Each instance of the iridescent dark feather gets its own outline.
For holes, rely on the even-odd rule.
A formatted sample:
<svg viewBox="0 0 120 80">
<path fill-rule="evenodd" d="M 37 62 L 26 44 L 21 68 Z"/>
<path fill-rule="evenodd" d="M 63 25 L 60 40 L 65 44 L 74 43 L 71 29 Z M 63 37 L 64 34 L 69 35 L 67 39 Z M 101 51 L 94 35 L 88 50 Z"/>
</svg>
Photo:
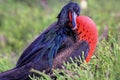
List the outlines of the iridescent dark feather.
<svg viewBox="0 0 120 80">
<path fill-rule="evenodd" d="M 75 26 L 76 20 L 76 16 L 74 17 L 75 13 L 78 16 L 80 14 L 80 10 L 79 5 L 73 2 L 71 2 L 64 6 L 58 16 L 58 21 L 50 26 L 50 27 L 37 37 L 25 50 L 22 54 L 18 61 L 16 66 L 15 68 L 5 72 L 1 73 L 0 74 L 0 80 L 29 80 L 29 79 L 28 75 L 32 75 L 34 73 L 30 71 L 32 68 L 40 71 L 45 71 L 46 73 L 50 73 L 51 71 L 51 69 L 61 68 L 62 65 L 64 61 L 67 62 L 71 62 L 70 59 L 71 56 L 74 60 L 75 57 L 82 56 L 82 52 L 86 53 L 84 54 L 85 59 L 88 54 L 89 48 L 89 43 L 84 40 L 80 40 L 75 30 L 73 30 Z M 69 15 L 73 18 L 70 21 Z M 72 14 L 69 14 L 70 12 Z"/>
<path fill-rule="evenodd" d="M 59 50 L 58 55 L 56 55 L 56 56 L 53 60 L 53 64 L 52 68 L 49 67 L 49 63 L 48 60 L 39 59 L 41 60 L 39 61 L 33 62 L 27 63 L 29 64 L 24 65 L 21 67 L 13 69 L 3 73 L 0 73 L 0 80 L 30 80 L 28 76 L 28 75 L 32 75 L 35 73 L 31 72 L 31 69 L 33 69 L 41 71 L 45 70 L 46 72 L 46 74 L 51 72 L 51 69 L 62 68 L 63 62 L 71 62 L 70 57 L 73 58 L 74 61 L 75 57 L 77 58 L 82 55 L 82 52 L 87 55 L 89 50 L 89 44 L 85 41 L 83 41 L 75 43 L 70 39 L 65 39 L 67 40 L 63 43 L 69 45 L 69 47 L 65 48 L 64 47 L 64 50 L 60 49 L 62 50 Z"/>
<path fill-rule="evenodd" d="M 17 67 L 20 67 L 27 63 L 31 62 L 29 61 L 35 62 L 40 60 L 41 59 L 48 59 L 49 61 L 49 65 L 52 66 L 52 60 L 55 56 L 56 55 L 58 50 L 63 47 L 62 46 L 63 43 L 68 37 L 74 40 L 75 38 L 75 37 L 69 27 L 65 26 L 67 27 L 60 27 L 56 24 L 55 24 L 51 26 L 50 26 L 49 30 L 47 30 L 40 35 L 27 49 L 23 52 L 23 54 L 20 58 L 17 64 Z"/>
<path fill-rule="evenodd" d="M 72 22 L 69 19 L 69 12 L 71 12 L 77 15 L 81 14 L 80 13 L 80 9 L 78 4 L 73 2 L 71 2 L 69 3 L 65 6 L 62 9 L 58 16 L 58 21 L 52 25 L 39 36 L 38 37 L 38 38 L 33 41 L 30 46 L 29 45 L 27 49 L 25 49 L 25 50 L 19 59 L 17 63 L 16 68 L 20 67 L 32 61 L 33 62 L 39 61 L 41 59 L 47 59 L 49 62 L 50 67 L 52 67 L 53 58 L 57 55 L 59 49 L 63 47 L 62 45 L 67 38 L 73 38 L 71 39 L 75 40 L 75 35 L 72 30 L 72 26 L 71 26 L 68 24 Z M 71 16 L 74 17 L 74 16 L 75 15 Z M 65 43 L 64 45 L 66 46 Z"/>
</svg>

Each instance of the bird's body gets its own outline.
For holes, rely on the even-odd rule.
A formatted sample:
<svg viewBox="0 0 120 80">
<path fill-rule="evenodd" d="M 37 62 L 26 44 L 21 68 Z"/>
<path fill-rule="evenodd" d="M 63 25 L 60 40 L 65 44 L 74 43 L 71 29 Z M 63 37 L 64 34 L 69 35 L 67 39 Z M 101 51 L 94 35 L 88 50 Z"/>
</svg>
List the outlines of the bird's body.
<svg viewBox="0 0 120 80">
<path fill-rule="evenodd" d="M 32 75 L 34 73 L 29 71 L 32 69 L 32 68 L 41 71 L 46 71 L 46 73 L 49 73 L 52 69 L 61 68 L 61 67 L 63 64 L 63 62 L 70 62 L 70 56 L 74 61 L 75 57 L 82 57 L 82 52 L 84 52 L 84 57 L 86 60 L 88 62 L 93 54 L 97 41 L 98 34 L 97 31 L 95 23 L 89 18 L 85 16 L 79 16 L 80 12 L 80 10 L 79 6 L 75 3 L 71 2 L 72 3 L 69 3 L 65 6 L 63 8 L 58 16 L 58 20 L 57 22 L 53 24 L 35 39 L 24 51 L 19 59 L 15 68 L 11 70 L 0 74 L 0 80 L 2 79 L 5 80 L 27 80 L 28 79 L 28 75 Z"/>
<path fill-rule="evenodd" d="M 32 61 L 33 62 L 39 61 L 39 60 L 43 59 L 47 59 L 49 62 L 49 66 L 52 67 L 53 58 L 56 56 L 59 50 L 64 48 L 68 45 L 63 43 L 65 42 L 67 38 L 72 38 L 74 42 L 75 38 L 75 35 L 72 34 L 74 34 L 72 30 L 72 27 L 76 26 L 76 15 L 77 17 L 80 13 L 80 9 L 78 4 L 73 2 L 71 2 L 69 3 L 63 7 L 61 11 L 58 16 L 57 15 L 58 21 L 54 24 L 52 25 L 39 36 L 38 37 L 38 38 L 33 41 L 30 46 L 29 45 L 22 54 L 17 63 L 16 68 L 20 67 L 26 64 L 27 64 Z M 70 15 L 71 17 L 68 16 Z M 71 19 L 73 20 L 70 20 Z M 69 25 L 70 24 L 72 25 Z"/>
<path fill-rule="evenodd" d="M 32 61 L 33 62 L 39 61 L 40 59 L 49 60 L 49 63 L 51 67 L 52 65 L 52 60 L 57 54 L 59 50 L 64 48 L 64 49 L 69 46 L 70 46 L 71 43 L 63 43 L 69 38 L 70 40 L 71 38 L 73 42 L 75 39 L 75 35 L 74 37 L 72 30 L 71 32 L 71 28 L 66 26 L 65 28 L 64 26 L 58 27 L 60 26 L 56 24 L 56 23 L 52 25 L 39 36 L 38 35 L 38 39 L 37 37 L 33 43 L 32 41 L 32 44 L 24 51 L 17 64 L 17 67 L 15 68 L 19 67 L 23 66 L 23 65 L 28 63 Z"/>
</svg>

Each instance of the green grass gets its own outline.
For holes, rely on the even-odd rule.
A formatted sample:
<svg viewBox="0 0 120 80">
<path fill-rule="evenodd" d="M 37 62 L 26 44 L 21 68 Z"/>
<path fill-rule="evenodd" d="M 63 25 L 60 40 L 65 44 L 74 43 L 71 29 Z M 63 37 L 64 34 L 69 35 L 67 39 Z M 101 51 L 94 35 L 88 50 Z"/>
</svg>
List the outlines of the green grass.
<svg viewBox="0 0 120 80">
<path fill-rule="evenodd" d="M 2 72 L 10 69 L 14 67 L 18 58 L 22 52 L 34 39 L 37 35 L 38 35 L 52 23 L 56 21 L 56 17 L 60 10 L 61 10 L 62 6 L 68 2 L 68 0 L 61 0 L 62 2 L 61 4 L 59 1 L 53 0 L 48 1 L 48 7 L 43 7 L 39 1 L 40 0 L 20 0 L 1 0 L 0 3 L 0 72 Z M 66 64 L 67 68 L 66 69 L 58 70 L 60 69 L 54 70 L 54 74 L 57 76 L 58 80 L 59 80 L 67 78 L 69 80 L 120 80 L 120 68 L 119 70 L 120 64 L 120 14 L 120 1 L 118 0 L 111 0 L 107 1 L 103 0 L 88 0 L 88 8 L 85 10 L 81 10 L 81 15 L 86 15 L 91 17 L 95 22 L 99 31 L 99 36 L 101 35 L 103 31 L 105 26 L 108 26 L 108 38 L 101 41 L 98 41 L 98 43 L 95 54 L 92 58 L 90 62 L 88 64 L 84 63 L 79 67 L 74 62 L 72 65 L 75 68 L 71 68 L 71 64 Z M 36 71 L 34 71 L 43 76 L 37 79 L 35 76 L 30 79 L 35 80 L 42 80 L 47 79 L 45 80 L 50 80 L 50 79 L 49 75 L 44 75 L 46 74 Z M 64 76 L 59 75 L 60 70 L 61 71 L 62 71 L 64 75 Z M 73 0 L 75 1 L 79 3 L 79 0 Z"/>
</svg>

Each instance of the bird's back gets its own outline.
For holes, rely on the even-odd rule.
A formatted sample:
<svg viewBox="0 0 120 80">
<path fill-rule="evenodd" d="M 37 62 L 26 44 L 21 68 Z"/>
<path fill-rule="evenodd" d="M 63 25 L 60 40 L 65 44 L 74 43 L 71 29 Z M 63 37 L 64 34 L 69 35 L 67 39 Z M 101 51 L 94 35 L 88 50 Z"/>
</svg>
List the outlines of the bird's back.
<svg viewBox="0 0 120 80">
<path fill-rule="evenodd" d="M 71 44 L 70 42 L 64 43 L 69 37 L 70 40 L 71 38 L 73 42 L 74 41 L 74 37 L 75 37 L 72 32 L 70 28 L 66 26 L 63 27 L 59 26 L 55 23 L 52 25 L 47 29 L 39 36 L 28 46 L 22 54 L 17 63 L 17 67 L 23 66 L 23 65 L 28 63 L 32 61 L 34 62 L 35 61 L 41 60 L 39 59 L 45 60 L 45 59 L 49 61 L 50 66 L 52 66 L 52 62 L 53 58 L 57 55 L 58 51 L 59 50 L 64 48 Z"/>
</svg>

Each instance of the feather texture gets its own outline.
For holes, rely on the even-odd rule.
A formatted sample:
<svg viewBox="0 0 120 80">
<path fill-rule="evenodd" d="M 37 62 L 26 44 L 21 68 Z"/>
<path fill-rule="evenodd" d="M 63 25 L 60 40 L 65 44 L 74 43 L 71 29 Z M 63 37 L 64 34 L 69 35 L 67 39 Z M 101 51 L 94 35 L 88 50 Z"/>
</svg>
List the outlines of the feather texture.
<svg viewBox="0 0 120 80">
<path fill-rule="evenodd" d="M 31 71 L 32 68 L 37 70 L 42 71 L 44 70 L 46 73 L 50 73 L 52 69 L 61 68 L 62 68 L 63 62 L 71 62 L 70 56 L 74 61 L 75 57 L 78 58 L 80 55 L 81 59 L 83 57 L 82 53 L 84 52 L 84 59 L 85 57 L 86 61 L 89 61 L 94 51 L 97 41 L 97 30 L 94 22 L 89 18 L 85 16 L 78 16 L 80 12 L 80 8 L 79 7 L 76 3 L 71 2 L 64 6 L 63 8 L 58 16 L 58 21 L 56 22 L 50 26 L 41 34 L 25 49 L 23 53 L 19 59 L 15 68 L 5 72 L 1 73 L 0 74 L 0 79 L 5 80 L 29 80 L 28 74 L 29 75 L 35 74 Z M 70 18 L 73 17 L 75 18 L 71 20 L 73 20 L 77 17 L 76 21 L 74 21 L 77 26 L 76 27 L 75 29 L 73 26 L 72 21 L 69 20 L 69 15 L 72 15 L 68 13 L 71 12 L 78 15 L 76 16 L 71 16 Z M 72 25 L 69 25 L 70 24 Z"/>
<path fill-rule="evenodd" d="M 25 49 L 25 50 L 19 59 L 17 63 L 16 68 L 20 67 L 30 62 L 35 62 L 40 60 L 41 59 L 48 60 L 49 62 L 50 67 L 52 67 L 53 58 L 57 55 L 58 50 L 62 48 L 62 45 L 67 38 L 73 38 L 71 39 L 75 40 L 75 36 L 73 30 L 72 32 L 72 27 L 74 26 L 70 25 L 72 26 L 68 25 L 72 22 L 69 20 L 69 16 L 68 16 L 70 11 L 72 11 L 72 15 L 73 13 L 76 14 L 78 16 L 80 13 L 80 9 L 78 4 L 73 2 L 71 2 L 69 3 L 63 7 L 61 11 L 58 16 L 58 21 L 54 24 L 52 25 L 33 41 L 30 46 L 29 45 L 27 49 Z M 66 46 L 65 44 L 64 47 Z M 73 15 L 72 17 L 74 17 Z"/>
<path fill-rule="evenodd" d="M 55 22 L 55 24 L 50 26 L 50 28 L 45 31 L 39 36 L 38 35 L 38 39 L 37 37 L 34 42 L 25 50 L 20 58 L 17 63 L 17 67 L 23 66 L 23 65 L 32 61 L 34 62 L 35 61 L 39 61 L 41 59 L 47 59 L 49 60 L 49 64 L 51 68 L 52 66 L 52 61 L 55 56 L 56 55 L 58 50 L 63 47 L 62 46 L 62 45 L 65 40 L 69 37 L 74 39 L 75 38 L 71 30 L 71 28 L 66 26 L 67 27 L 62 27 L 58 26 Z"/>
<path fill-rule="evenodd" d="M 75 43 L 69 38 L 68 37 L 64 43 L 65 45 L 66 43 L 69 47 L 64 48 L 58 51 L 58 53 L 54 59 L 53 60 L 53 64 L 52 69 L 61 68 L 62 68 L 63 62 L 71 62 L 70 57 L 74 59 L 72 60 L 74 60 L 76 56 L 77 58 L 82 55 L 82 51 L 83 52 L 87 55 L 89 50 L 89 44 L 85 41 L 79 41 Z M 48 62 L 49 64 L 48 60 L 39 59 L 41 60 L 34 62 L 29 62 L 29 63 L 18 68 L 15 68 L 5 72 L 1 73 L 0 74 L 0 79 L 3 80 L 30 80 L 28 76 L 28 75 L 32 75 L 31 76 L 35 73 L 31 72 L 31 70 L 32 68 L 36 70 L 42 71 L 45 70 L 46 72 L 46 74 L 51 72 L 51 67 L 50 69 Z"/>
</svg>

